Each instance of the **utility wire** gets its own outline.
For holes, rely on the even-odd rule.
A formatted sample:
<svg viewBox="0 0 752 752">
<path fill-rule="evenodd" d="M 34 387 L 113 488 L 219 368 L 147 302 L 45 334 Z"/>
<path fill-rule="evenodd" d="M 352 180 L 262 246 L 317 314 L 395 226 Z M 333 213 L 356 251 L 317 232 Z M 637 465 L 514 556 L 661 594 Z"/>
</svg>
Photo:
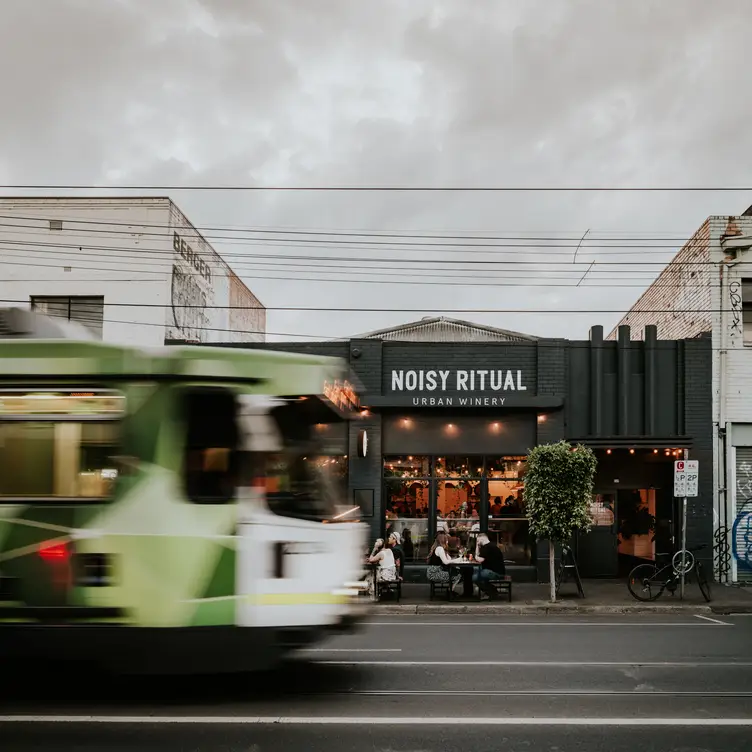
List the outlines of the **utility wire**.
<svg viewBox="0 0 752 752">
<path fill-rule="evenodd" d="M 272 192 L 392 192 L 396 193 L 411 192 L 514 192 L 518 193 L 533 192 L 731 192 L 751 192 L 752 187 L 708 186 L 433 186 L 363 185 L 357 186 L 335 185 L 307 185 L 301 186 L 267 185 L 117 185 L 53 184 L 0 184 L 1 190 L 42 190 L 59 191 L 63 190 L 148 191 L 253 192 L 267 191 Z"/>
<path fill-rule="evenodd" d="M 297 235 L 315 234 L 302 232 L 297 233 L 289 232 L 296 237 L 258 237 L 214 236 L 212 240 L 225 242 L 229 245 L 242 245 L 254 247 L 262 243 L 272 243 L 294 247 L 303 242 L 312 248 L 321 245 L 361 247 L 365 250 L 371 246 L 406 247 L 422 249 L 447 248 L 453 251 L 474 248 L 510 248 L 514 249 L 531 248 L 574 249 L 574 251 L 554 251 L 559 254 L 570 256 L 580 250 L 613 250 L 626 253 L 628 249 L 640 249 L 644 253 L 662 250 L 669 252 L 676 252 L 677 248 L 675 243 L 665 244 L 649 244 L 644 242 L 625 244 L 616 244 L 610 239 L 603 239 L 606 245 L 585 244 L 575 239 L 573 243 L 552 242 L 566 240 L 568 238 L 506 238 L 527 241 L 523 243 L 477 242 L 485 239 L 468 236 L 462 242 L 440 243 L 427 240 L 418 242 L 413 240 L 408 241 L 375 239 L 389 237 L 374 233 L 369 236 L 374 239 L 360 240 L 321 239 L 317 237 L 298 238 Z M 132 225 L 130 230 L 119 230 L 95 228 L 87 228 L 76 232 L 77 236 L 104 234 L 119 237 L 144 237 L 165 238 L 172 242 L 174 231 L 162 232 L 145 232 L 138 230 L 136 225 Z M 42 235 L 49 237 L 49 232 L 66 233 L 65 229 L 53 231 L 32 225 L 4 222 L 0 222 L 0 227 L 16 228 L 27 232 L 14 234 Z M 205 236 L 198 236 L 194 239 L 189 237 L 186 242 L 208 242 Z M 330 235 L 330 233 L 318 233 L 318 235 Z M 245 241 L 240 243 L 227 241 Z M 225 252 L 223 256 L 232 255 Z"/>
<path fill-rule="evenodd" d="M 626 312 L 622 309 L 553 309 L 531 308 L 465 308 L 447 309 L 386 307 L 382 308 L 294 306 L 278 306 L 264 309 L 268 311 L 305 312 L 389 313 L 473 313 L 538 314 L 548 313 L 555 314 L 575 314 L 579 315 L 598 314 L 675 313 L 716 313 L 733 312 L 734 309 L 718 308 L 685 309 L 679 308 L 657 308 Z M 121 302 L 106 302 L 105 307 L 172 308 L 180 308 L 214 310 L 261 310 L 252 306 L 211 305 L 159 303 Z M 0 298 L 0 303 L 14 303 L 28 305 L 30 300 L 5 299 Z M 38 297 L 48 297 L 43 295 Z"/>
</svg>

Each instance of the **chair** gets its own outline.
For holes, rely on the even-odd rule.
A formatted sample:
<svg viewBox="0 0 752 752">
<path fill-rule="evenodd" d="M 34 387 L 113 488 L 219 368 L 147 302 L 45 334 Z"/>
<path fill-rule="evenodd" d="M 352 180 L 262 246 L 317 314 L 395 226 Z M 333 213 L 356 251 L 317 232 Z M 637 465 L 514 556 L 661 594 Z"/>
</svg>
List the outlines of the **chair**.
<svg viewBox="0 0 752 752">
<path fill-rule="evenodd" d="M 512 579 L 510 575 L 505 575 L 503 579 L 487 580 L 486 584 L 494 589 L 499 596 L 505 596 L 510 604 L 512 601 Z M 483 592 L 479 589 L 478 599 L 482 601 Z"/>
<path fill-rule="evenodd" d="M 392 581 L 376 581 L 377 595 L 377 599 L 381 598 L 382 594 L 390 592 L 396 592 L 397 602 L 398 604 L 401 600 L 401 589 L 402 581 L 400 579 Z"/>
</svg>

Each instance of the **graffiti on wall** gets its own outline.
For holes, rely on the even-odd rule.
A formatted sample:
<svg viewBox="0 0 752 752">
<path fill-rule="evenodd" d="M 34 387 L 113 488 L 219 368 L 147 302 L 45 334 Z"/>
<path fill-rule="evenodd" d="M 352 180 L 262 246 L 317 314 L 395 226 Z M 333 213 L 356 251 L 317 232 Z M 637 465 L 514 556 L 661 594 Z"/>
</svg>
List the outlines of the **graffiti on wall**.
<svg viewBox="0 0 752 752">
<path fill-rule="evenodd" d="M 713 548 L 714 554 L 714 570 L 720 578 L 726 577 L 729 573 L 731 566 L 731 553 L 729 543 L 729 529 L 725 525 L 717 528 L 714 534 L 714 544 Z"/>
<path fill-rule="evenodd" d="M 730 337 L 741 336 L 743 331 L 742 322 L 742 303 L 741 286 L 740 282 L 735 280 L 730 283 L 729 288 L 730 310 L 731 314 L 730 333 Z"/>
<path fill-rule="evenodd" d="M 217 253 L 174 206 L 171 211 L 172 280 L 170 305 L 167 309 L 165 338 L 173 340 L 193 340 L 201 342 L 265 341 L 266 312 L 258 300 L 232 272 Z"/>
<path fill-rule="evenodd" d="M 196 279 L 196 275 L 186 271 L 175 264 L 172 271 L 171 296 L 171 303 L 172 323 L 181 338 L 204 341 L 209 325 L 209 320 L 207 314 L 207 295 Z"/>
<path fill-rule="evenodd" d="M 732 552 L 737 564 L 737 570 L 739 574 L 745 573 L 748 575 L 752 575 L 752 463 L 745 461 L 737 464 L 736 493 L 736 515 L 733 525 L 731 540 L 732 540 Z"/>
</svg>

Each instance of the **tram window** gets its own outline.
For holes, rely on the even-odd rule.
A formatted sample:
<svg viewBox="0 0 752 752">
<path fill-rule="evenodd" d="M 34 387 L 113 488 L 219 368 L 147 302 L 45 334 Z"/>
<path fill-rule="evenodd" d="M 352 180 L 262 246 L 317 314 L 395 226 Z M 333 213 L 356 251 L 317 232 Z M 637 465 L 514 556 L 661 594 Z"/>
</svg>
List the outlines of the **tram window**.
<svg viewBox="0 0 752 752">
<path fill-rule="evenodd" d="M 237 479 L 239 434 L 236 419 L 237 408 L 234 393 L 223 389 L 195 389 L 184 393 L 183 406 L 186 423 L 185 466 L 185 480 L 187 497 L 193 502 L 203 504 L 222 504 L 234 500 Z"/>
<path fill-rule="evenodd" d="M 0 422 L 0 504 L 4 498 L 45 499 L 52 501 L 59 499 L 102 499 L 112 496 L 118 472 L 114 456 L 118 454 L 119 426 L 118 422 L 28 421 Z"/>
</svg>

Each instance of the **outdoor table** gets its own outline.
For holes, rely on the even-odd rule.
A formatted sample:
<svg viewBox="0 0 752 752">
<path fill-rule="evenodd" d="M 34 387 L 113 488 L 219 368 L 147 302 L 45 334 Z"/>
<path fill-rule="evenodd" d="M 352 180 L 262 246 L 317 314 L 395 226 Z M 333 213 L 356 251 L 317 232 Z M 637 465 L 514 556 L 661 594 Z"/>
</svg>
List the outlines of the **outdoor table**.
<svg viewBox="0 0 752 752">
<path fill-rule="evenodd" d="M 471 576 L 467 577 L 465 574 L 469 570 L 471 574 L 474 567 L 481 567 L 480 563 L 476 561 L 458 560 L 453 560 L 447 565 L 450 570 L 450 582 L 451 580 L 451 569 L 454 568 L 458 569 L 463 575 L 463 597 L 468 598 L 473 598 L 473 586 Z M 469 591 L 468 593 L 468 580 L 470 584 Z M 451 596 L 451 588 L 450 590 L 450 598 Z"/>
</svg>

